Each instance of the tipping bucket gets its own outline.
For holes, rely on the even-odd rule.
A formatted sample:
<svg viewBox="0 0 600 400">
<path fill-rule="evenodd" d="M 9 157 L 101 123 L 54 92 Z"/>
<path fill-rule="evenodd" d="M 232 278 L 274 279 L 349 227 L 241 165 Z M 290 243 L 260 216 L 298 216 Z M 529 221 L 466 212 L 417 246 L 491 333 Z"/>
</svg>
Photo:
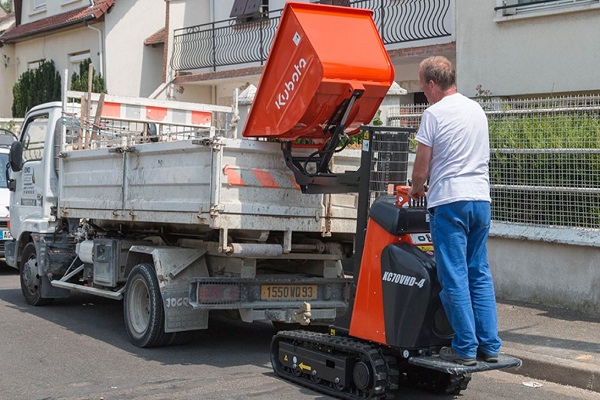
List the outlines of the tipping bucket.
<svg viewBox="0 0 600 400">
<path fill-rule="evenodd" d="M 394 69 L 372 18 L 372 10 L 305 3 L 288 2 L 285 7 L 243 132 L 243 137 L 261 137 L 294 140 L 298 138 L 323 139 L 325 126 L 334 116 L 339 105 L 351 97 L 355 91 L 362 91 L 349 111 L 345 123 L 345 133 L 350 134 L 356 133 L 360 125 L 369 124 L 394 80 Z"/>
</svg>

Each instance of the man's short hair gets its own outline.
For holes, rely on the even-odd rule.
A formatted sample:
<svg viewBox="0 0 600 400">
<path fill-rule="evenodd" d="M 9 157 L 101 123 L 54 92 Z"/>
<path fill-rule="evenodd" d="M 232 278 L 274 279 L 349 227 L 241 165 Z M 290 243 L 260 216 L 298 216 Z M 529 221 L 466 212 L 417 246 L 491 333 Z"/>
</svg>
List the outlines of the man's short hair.
<svg viewBox="0 0 600 400">
<path fill-rule="evenodd" d="M 442 90 L 446 90 L 456 84 L 456 75 L 455 70 L 451 62 L 446 57 L 440 56 L 432 56 L 425 59 L 420 63 L 419 67 L 425 81 L 426 82 L 432 81 L 438 85 L 439 85 Z"/>
</svg>

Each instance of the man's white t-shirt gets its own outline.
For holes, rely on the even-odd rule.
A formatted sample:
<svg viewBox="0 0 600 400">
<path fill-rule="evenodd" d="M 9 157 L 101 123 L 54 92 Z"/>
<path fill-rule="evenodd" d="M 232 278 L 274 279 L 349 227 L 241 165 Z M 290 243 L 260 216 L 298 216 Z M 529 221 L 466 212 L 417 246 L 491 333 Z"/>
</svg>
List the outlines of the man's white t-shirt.
<svg viewBox="0 0 600 400">
<path fill-rule="evenodd" d="M 432 147 L 432 157 L 430 163 L 430 170 L 429 189 L 427 195 L 427 204 L 429 208 L 458 201 L 491 201 L 489 183 L 489 138 L 487 117 L 479 104 L 459 93 L 456 93 L 445 97 L 425 110 L 415 139 L 420 143 Z"/>
</svg>

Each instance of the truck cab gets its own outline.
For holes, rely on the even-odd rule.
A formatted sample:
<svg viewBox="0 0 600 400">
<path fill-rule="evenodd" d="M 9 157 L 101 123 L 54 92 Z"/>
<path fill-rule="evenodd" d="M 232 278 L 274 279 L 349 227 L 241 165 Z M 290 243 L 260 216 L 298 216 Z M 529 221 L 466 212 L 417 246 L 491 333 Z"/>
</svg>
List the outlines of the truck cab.
<svg viewBox="0 0 600 400">
<path fill-rule="evenodd" d="M 29 232 L 46 233 L 52 233 L 55 229 L 57 197 L 57 176 L 55 172 L 56 154 L 57 150 L 52 146 L 46 146 L 47 140 L 47 132 L 60 132 L 60 126 L 62 105 L 59 101 L 33 107 L 28 113 L 21 129 L 20 137 L 12 142 L 10 152 L 7 156 L 11 173 L 6 184 L 11 193 L 10 200 L 10 231 L 7 237 L 16 239 L 6 243 L 5 253 L 6 263 L 10 266 L 17 268 L 16 257 L 18 251 L 17 244 L 27 243 L 30 239 L 22 236 Z"/>
</svg>

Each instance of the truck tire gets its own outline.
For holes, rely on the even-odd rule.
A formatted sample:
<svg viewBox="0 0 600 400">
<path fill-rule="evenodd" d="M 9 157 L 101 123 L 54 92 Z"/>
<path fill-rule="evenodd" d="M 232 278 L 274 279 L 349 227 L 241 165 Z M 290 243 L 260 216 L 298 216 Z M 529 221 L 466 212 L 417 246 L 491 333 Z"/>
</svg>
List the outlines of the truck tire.
<svg viewBox="0 0 600 400">
<path fill-rule="evenodd" d="M 135 266 L 132 270 L 127 281 L 124 302 L 124 316 L 126 329 L 130 340 L 135 346 L 144 348 L 149 347 L 155 347 L 165 345 L 167 341 L 171 337 L 164 332 L 164 313 L 162 297 L 159 286 L 154 267 L 150 264 L 143 263 Z"/>
<path fill-rule="evenodd" d="M 21 291 L 27 303 L 34 306 L 41 306 L 49 304 L 55 299 L 52 298 L 46 298 L 42 297 L 41 286 L 41 278 L 38 273 L 38 260 L 36 248 L 34 243 L 28 243 L 24 248 L 21 257 L 21 261 L 19 266 Z"/>
</svg>

